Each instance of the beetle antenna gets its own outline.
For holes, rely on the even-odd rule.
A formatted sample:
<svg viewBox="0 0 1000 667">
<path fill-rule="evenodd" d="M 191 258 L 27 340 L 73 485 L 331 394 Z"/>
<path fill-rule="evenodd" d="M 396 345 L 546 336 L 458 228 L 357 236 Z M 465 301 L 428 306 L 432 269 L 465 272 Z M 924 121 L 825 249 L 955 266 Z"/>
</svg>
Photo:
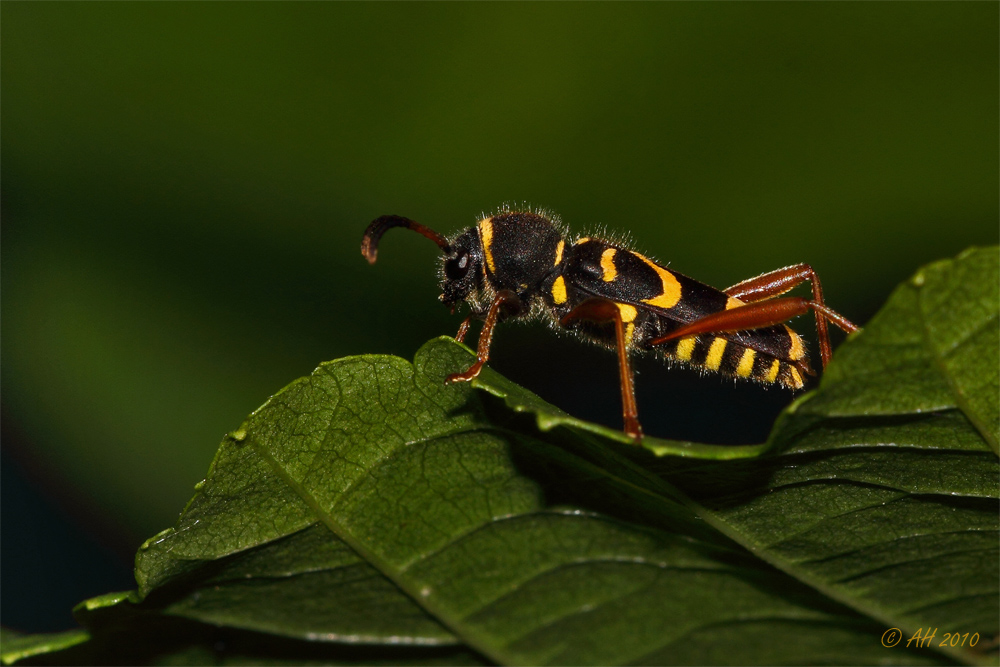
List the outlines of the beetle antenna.
<svg viewBox="0 0 1000 667">
<path fill-rule="evenodd" d="M 361 252 L 370 264 L 374 264 L 377 258 L 378 244 L 385 232 L 394 227 L 404 227 L 414 231 L 432 240 L 447 254 L 450 250 L 450 246 L 447 241 L 442 235 L 427 227 L 405 217 L 393 215 L 386 215 L 378 218 L 369 225 L 364 234 L 361 246 Z"/>
</svg>

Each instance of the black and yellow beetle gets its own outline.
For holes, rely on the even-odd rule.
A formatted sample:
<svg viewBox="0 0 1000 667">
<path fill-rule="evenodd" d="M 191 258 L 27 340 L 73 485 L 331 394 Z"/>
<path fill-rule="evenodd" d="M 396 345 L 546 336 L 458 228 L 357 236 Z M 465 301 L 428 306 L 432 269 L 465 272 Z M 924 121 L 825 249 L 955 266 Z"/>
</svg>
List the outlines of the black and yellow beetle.
<svg viewBox="0 0 1000 667">
<path fill-rule="evenodd" d="M 721 291 L 669 269 L 621 244 L 587 236 L 570 241 L 557 218 L 545 212 L 504 209 L 449 239 L 421 224 L 400 216 L 383 216 L 373 221 L 364 234 L 360 251 L 371 264 L 376 261 L 379 240 L 390 227 L 406 227 L 434 241 L 443 250 L 440 299 L 453 310 L 466 302 L 473 313 L 463 321 L 455 339 L 463 340 L 472 318 L 485 320 L 477 346 L 477 360 L 467 371 L 449 376 L 447 382 L 468 381 L 477 376 L 488 359 L 494 326 L 502 320 L 516 318 L 542 318 L 618 352 L 625 432 L 638 440 L 643 436 L 638 417 L 629 354 L 646 351 L 711 372 L 799 390 L 804 384 L 803 376 L 812 373 L 801 337 L 783 322 L 812 310 L 815 314 L 822 361 L 824 368 L 832 355 L 827 320 L 850 334 L 858 328 L 824 304 L 821 284 L 809 264 L 794 265 L 758 276 Z M 813 298 L 777 297 L 810 280 Z"/>
</svg>

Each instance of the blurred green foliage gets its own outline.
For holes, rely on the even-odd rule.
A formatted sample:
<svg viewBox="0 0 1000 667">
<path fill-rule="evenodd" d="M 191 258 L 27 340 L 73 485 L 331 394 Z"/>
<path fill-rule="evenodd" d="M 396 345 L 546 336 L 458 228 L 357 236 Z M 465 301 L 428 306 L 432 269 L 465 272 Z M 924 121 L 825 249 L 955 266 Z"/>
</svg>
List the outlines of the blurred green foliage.
<svg viewBox="0 0 1000 667">
<path fill-rule="evenodd" d="M 19 451 L 66 480 L 137 540 L 171 524 L 210 462 L 219 438 L 280 387 L 328 359 L 359 353 L 392 353 L 408 358 L 428 337 L 452 332 L 459 322 L 436 302 L 435 247 L 414 235 L 393 234 L 383 244 L 379 264 L 370 268 L 357 251 L 362 230 L 378 214 L 400 213 L 450 233 L 505 201 L 526 202 L 556 210 L 574 230 L 629 231 L 637 247 L 688 274 L 720 287 L 780 266 L 807 260 L 819 271 L 831 305 L 862 324 L 894 286 L 924 262 L 998 240 L 998 5 L 994 3 L 818 4 L 127 4 L 4 3 L 2 11 L 3 419 L 17 430 Z M 560 379 L 574 372 L 595 377 L 614 412 L 618 409 L 613 358 L 591 373 L 601 355 L 537 329 L 500 332 L 495 367 L 561 407 Z"/>
</svg>

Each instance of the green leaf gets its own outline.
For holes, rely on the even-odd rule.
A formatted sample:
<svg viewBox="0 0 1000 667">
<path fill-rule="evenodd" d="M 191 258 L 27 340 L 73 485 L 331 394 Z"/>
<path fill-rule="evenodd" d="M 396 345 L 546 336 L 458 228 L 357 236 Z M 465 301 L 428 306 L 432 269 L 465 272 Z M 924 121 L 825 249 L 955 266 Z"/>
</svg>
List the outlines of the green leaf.
<svg viewBox="0 0 1000 667">
<path fill-rule="evenodd" d="M 997 316 L 1000 299 L 1000 272 L 997 247 L 968 250 L 954 260 L 943 260 L 922 268 L 909 281 L 901 285 L 853 345 L 845 345 L 838 353 L 838 363 L 825 374 L 821 389 L 806 405 L 809 413 L 842 417 L 920 414 L 958 409 L 966 416 L 995 453 L 1000 435 L 1000 327 Z"/>
<path fill-rule="evenodd" d="M 482 660 L 462 647 L 424 648 L 417 657 L 406 647 L 376 647 L 290 640 L 274 635 L 241 631 L 186 621 L 159 614 L 140 614 L 133 608 L 107 609 L 116 618 L 114 624 L 103 624 L 93 633 L 77 630 L 51 635 L 19 635 L 4 628 L 1 638 L 3 663 L 66 665 L 122 664 L 209 665 L 480 665 Z"/>
<path fill-rule="evenodd" d="M 200 579 L 192 591 L 165 606 L 165 613 L 317 640 L 425 644 L 459 642 L 498 662 L 610 663 L 646 658 L 657 662 L 686 645 L 731 641 L 751 624 L 764 634 L 800 624 L 821 625 L 817 650 L 827 655 L 850 636 L 853 649 L 836 653 L 866 663 L 882 650 L 875 635 L 857 618 L 822 599 L 788 599 L 786 588 L 797 583 L 748 557 L 718 534 L 704 540 L 687 510 L 571 456 L 529 432 L 496 423 L 470 387 L 445 387 L 443 377 L 468 363 L 468 353 L 448 339 L 438 339 L 421 350 L 414 365 L 388 357 L 357 357 L 327 364 L 273 398 L 224 443 L 208 480 L 174 529 L 151 540 L 139 554 L 137 570 L 144 595 L 191 576 L 193 563 L 224 555 L 223 572 Z M 342 567 L 358 568 L 359 589 L 373 599 L 352 608 L 352 597 L 316 578 L 306 598 L 327 606 L 326 614 L 291 614 L 304 603 L 301 575 L 336 573 Z M 233 493 L 252 502 L 260 489 L 275 501 L 255 519 L 227 511 Z M 356 557 L 298 562 L 296 544 L 308 544 L 321 528 L 305 517 L 307 507 L 323 526 L 314 548 Z M 649 524 L 633 523 L 620 516 L 635 496 L 647 499 Z M 257 607 L 243 603 L 244 587 L 265 592 Z M 762 656 L 766 645 L 747 644 L 746 659 Z M 620 507 L 591 497 L 604 486 Z M 273 495 L 282 481 L 288 492 Z M 546 501 L 546 492 L 566 501 Z"/>
<path fill-rule="evenodd" d="M 103 655 L 195 662 L 264 660 L 416 663 L 655 664 L 894 664 L 995 663 L 998 618 L 997 461 L 995 450 L 996 363 L 996 319 L 997 251 L 989 248 L 933 265 L 898 290 L 867 328 L 843 345 L 817 392 L 805 395 L 782 415 L 760 458 L 745 459 L 752 449 L 661 442 L 638 448 L 616 433 L 569 417 L 487 369 L 474 387 L 444 385 L 444 377 L 470 364 L 469 350 L 444 337 L 425 344 L 412 364 L 392 356 L 361 356 L 330 362 L 275 395 L 223 441 L 208 474 L 175 526 L 146 541 L 136 558 L 137 591 L 87 600 L 75 612 L 94 639 L 73 649 Z M 938 628 L 934 644 L 886 647 L 879 640 L 893 626 L 908 638 L 919 629 Z M 155 652 L 136 653 L 125 637 L 173 637 Z M 980 633 L 976 647 L 939 645 L 945 632 Z M 233 651 L 219 650 L 215 633 L 224 631 Z"/>
<path fill-rule="evenodd" d="M 64 650 L 87 641 L 89 637 L 88 632 L 81 630 L 74 630 L 58 633 L 23 635 L 4 628 L 0 632 L 0 638 L 2 645 L 0 656 L 3 664 L 12 664 L 30 657 Z"/>
</svg>

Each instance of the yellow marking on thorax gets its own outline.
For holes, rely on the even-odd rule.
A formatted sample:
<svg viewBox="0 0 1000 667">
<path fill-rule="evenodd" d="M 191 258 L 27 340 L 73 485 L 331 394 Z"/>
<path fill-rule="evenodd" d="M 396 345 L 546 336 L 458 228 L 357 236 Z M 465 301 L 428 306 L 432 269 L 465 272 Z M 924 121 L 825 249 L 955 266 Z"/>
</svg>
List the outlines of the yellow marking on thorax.
<svg viewBox="0 0 1000 667">
<path fill-rule="evenodd" d="M 629 322 L 626 326 L 625 335 L 625 341 L 626 347 L 630 346 L 632 342 L 635 326 L 633 322 Z"/>
<path fill-rule="evenodd" d="M 772 363 L 770 368 L 764 380 L 769 383 L 773 383 L 776 381 L 778 373 L 780 369 L 780 361 L 775 358 Z"/>
<path fill-rule="evenodd" d="M 726 339 L 715 337 L 711 345 L 705 362 L 706 367 L 711 370 L 718 370 L 721 364 L 722 359 L 727 343 Z"/>
<path fill-rule="evenodd" d="M 478 223 L 482 246 L 483 247 L 487 266 L 490 272 L 495 274 L 496 268 L 491 246 L 493 238 L 493 231 L 492 218 L 485 218 Z"/>
<path fill-rule="evenodd" d="M 688 337 L 680 340 L 677 345 L 675 353 L 678 359 L 685 361 L 690 361 L 696 342 L 696 337 Z"/>
<path fill-rule="evenodd" d="M 576 245 L 582 244 L 590 241 L 592 239 L 589 237 L 582 237 L 576 241 Z"/>
<path fill-rule="evenodd" d="M 602 278 L 604 282 L 612 282 L 617 276 L 617 272 L 613 260 L 617 250 L 613 248 L 608 248 L 602 253 L 600 263 L 603 273 Z"/>
<path fill-rule="evenodd" d="M 658 307 L 668 309 L 673 307 L 681 300 L 681 287 L 679 282 L 675 276 L 664 268 L 659 266 L 647 258 L 640 254 L 636 253 L 636 255 L 656 271 L 660 278 L 662 290 L 661 294 L 651 299 L 646 299 L 642 302 Z"/>
<path fill-rule="evenodd" d="M 733 297 L 728 297 L 727 302 L 725 307 L 727 311 L 728 310 L 741 306 L 746 305 L 742 301 Z"/>
<path fill-rule="evenodd" d="M 552 286 L 551 291 L 554 303 L 558 305 L 567 302 L 567 292 L 565 282 L 563 276 L 558 276 Z"/>
<path fill-rule="evenodd" d="M 785 328 L 790 338 L 790 344 L 789 357 L 793 360 L 799 360 L 805 357 L 805 349 L 801 337 L 785 324 Z"/>
<path fill-rule="evenodd" d="M 794 388 L 801 388 L 804 384 L 801 376 L 797 368 L 793 367 L 788 368 L 793 381 Z"/>
<path fill-rule="evenodd" d="M 749 377 L 752 371 L 756 354 L 755 350 L 747 348 L 743 353 L 738 364 L 736 371 L 737 376 L 742 377 Z"/>
<path fill-rule="evenodd" d="M 556 251 L 555 257 L 554 266 L 558 266 L 562 261 L 565 244 L 565 240 L 560 240 L 557 246 Z"/>
</svg>

